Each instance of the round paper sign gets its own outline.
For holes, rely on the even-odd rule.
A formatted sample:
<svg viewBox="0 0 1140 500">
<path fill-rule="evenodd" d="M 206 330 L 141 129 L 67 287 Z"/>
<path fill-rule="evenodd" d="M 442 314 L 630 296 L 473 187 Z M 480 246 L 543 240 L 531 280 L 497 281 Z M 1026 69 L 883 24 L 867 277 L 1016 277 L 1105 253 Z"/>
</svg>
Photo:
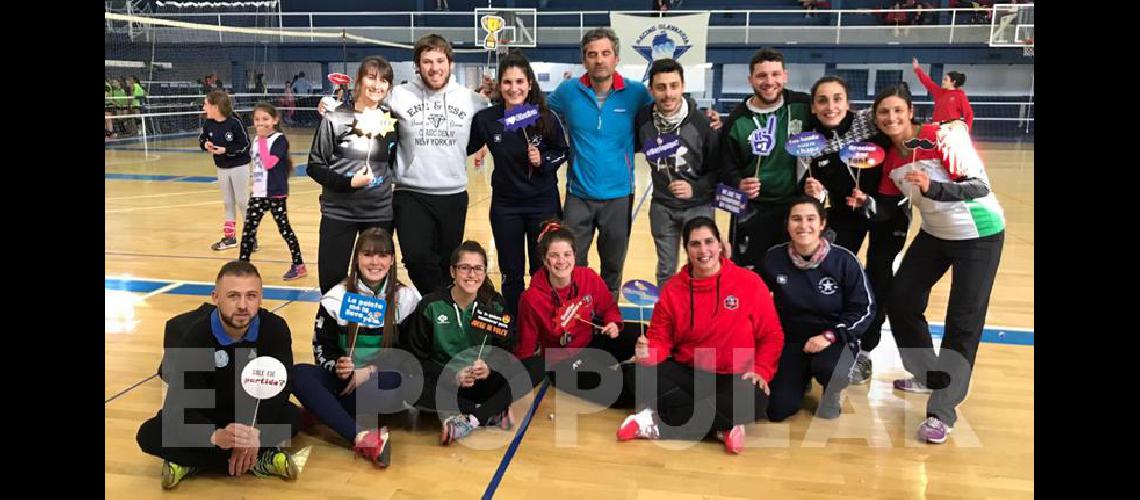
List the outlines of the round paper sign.
<svg viewBox="0 0 1140 500">
<path fill-rule="evenodd" d="M 287 373 L 285 366 L 277 359 L 267 356 L 261 356 L 250 361 L 244 368 L 241 375 L 241 383 L 244 390 L 251 396 L 260 400 L 268 399 L 277 395 L 286 387 Z"/>
</svg>

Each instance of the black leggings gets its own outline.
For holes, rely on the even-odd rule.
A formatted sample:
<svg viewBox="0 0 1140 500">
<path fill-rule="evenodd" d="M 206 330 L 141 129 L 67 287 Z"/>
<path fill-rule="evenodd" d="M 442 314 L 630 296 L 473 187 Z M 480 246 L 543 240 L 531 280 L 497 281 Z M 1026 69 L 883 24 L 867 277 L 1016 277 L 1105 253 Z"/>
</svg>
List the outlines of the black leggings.
<svg viewBox="0 0 1140 500">
<path fill-rule="evenodd" d="M 813 377 L 827 392 L 840 391 L 848 385 L 850 368 L 854 361 L 854 352 L 843 343 L 838 342 L 817 353 L 807 353 L 803 351 L 806 340 L 803 336 L 798 336 L 796 340 L 786 338 L 776 374 L 770 384 L 770 403 L 767 409 L 767 415 L 770 421 L 779 422 L 795 414 L 801 407 L 805 393 L 805 386 Z"/>
<path fill-rule="evenodd" d="M 679 363 L 670 358 L 655 366 L 637 366 L 638 378 L 644 380 L 657 379 L 657 390 L 652 394 L 656 399 L 643 403 L 639 400 L 639 407 L 647 406 L 656 410 L 661 420 L 660 437 L 667 439 L 700 440 L 714 432 L 730 430 L 733 426 L 754 422 L 765 414 L 769 398 L 750 381 L 741 378 L 742 374 L 721 374 L 703 371 Z M 711 387 L 702 382 L 700 395 L 697 390 L 697 378 L 704 380 L 711 379 Z"/>
<path fill-rule="evenodd" d="M 566 392 L 601 405 L 618 408 L 630 407 L 633 403 L 634 371 L 634 364 L 621 364 L 617 370 L 613 369 L 614 364 L 628 360 L 634 356 L 638 334 L 628 330 L 622 332 L 616 339 L 600 334 L 593 335 L 590 344 L 575 356 L 558 362 L 548 370 L 548 375 L 553 385 Z M 612 375 L 621 383 L 620 390 L 616 399 L 603 390 L 598 391 L 603 382 L 603 373 L 608 377 Z M 574 373 L 573 380 L 564 380 L 559 384 L 559 372 L 568 377 Z"/>
<path fill-rule="evenodd" d="M 882 326 L 887 317 L 889 299 L 894 279 L 893 262 L 905 244 L 910 218 L 906 207 L 894 207 L 891 217 L 884 221 L 873 221 L 869 227 L 870 239 L 867 253 L 866 274 L 874 296 L 875 306 L 875 317 L 862 336 L 860 343 L 862 352 L 870 352 L 877 346 L 881 339 Z"/>
<path fill-rule="evenodd" d="M 239 259 L 248 262 L 257 240 L 257 229 L 266 211 L 270 212 L 278 228 L 281 235 L 289 247 L 293 265 L 299 265 L 304 264 L 298 240 L 288 220 L 286 198 L 276 198 L 250 197 L 248 204 L 247 212 L 243 228 Z"/>
</svg>

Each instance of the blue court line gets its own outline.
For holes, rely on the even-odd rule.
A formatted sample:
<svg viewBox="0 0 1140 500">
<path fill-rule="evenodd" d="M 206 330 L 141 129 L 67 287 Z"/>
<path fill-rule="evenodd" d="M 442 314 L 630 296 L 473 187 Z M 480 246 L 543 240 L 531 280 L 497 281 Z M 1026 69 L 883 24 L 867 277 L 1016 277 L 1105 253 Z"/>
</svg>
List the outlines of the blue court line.
<svg viewBox="0 0 1140 500">
<path fill-rule="evenodd" d="M 160 182 L 177 182 L 200 183 L 213 183 L 217 181 L 217 177 L 209 176 L 189 176 L 146 174 L 105 173 L 105 180 L 142 180 Z M 306 164 L 298 164 L 294 169 L 293 177 L 301 177 L 306 176 Z"/>
<path fill-rule="evenodd" d="M 531 422 L 539 404 L 543 398 L 550 384 L 549 379 L 545 379 L 536 396 L 535 400 L 532 404 L 502 459 L 499 466 L 488 485 L 482 498 L 485 500 L 491 499 L 516 452 Z"/>
<path fill-rule="evenodd" d="M 1034 345 L 1034 334 L 1033 329 L 985 327 L 982 334 L 981 342 L 1011 345 Z M 285 300 L 301 302 L 318 302 L 322 296 L 317 290 L 300 290 L 293 288 L 266 286 L 263 289 L 263 298 L 270 300 Z M 105 278 L 105 290 L 120 290 L 132 292 L 148 293 L 173 283 L 172 281 L 159 281 Z M 213 289 L 212 285 L 187 283 L 178 286 L 164 292 L 173 294 L 207 296 Z M 652 319 L 652 307 L 640 308 L 636 306 L 619 306 L 624 321 L 640 321 L 639 308 L 645 321 Z M 941 338 L 944 333 L 944 324 L 930 323 L 930 330 L 933 338 Z M 883 331 L 889 331 L 888 327 Z"/>
<path fill-rule="evenodd" d="M 321 297 L 320 291 L 312 290 L 301 290 L 272 287 L 263 287 L 263 298 L 267 300 L 279 300 L 309 302 L 318 302 Z M 183 284 L 168 291 L 167 293 L 181 295 L 210 295 L 213 290 L 213 285 L 199 284 Z"/>
<path fill-rule="evenodd" d="M 149 293 L 172 283 L 173 282 L 159 282 L 124 279 L 105 278 L 105 291 L 122 291 L 144 293 Z"/>
</svg>

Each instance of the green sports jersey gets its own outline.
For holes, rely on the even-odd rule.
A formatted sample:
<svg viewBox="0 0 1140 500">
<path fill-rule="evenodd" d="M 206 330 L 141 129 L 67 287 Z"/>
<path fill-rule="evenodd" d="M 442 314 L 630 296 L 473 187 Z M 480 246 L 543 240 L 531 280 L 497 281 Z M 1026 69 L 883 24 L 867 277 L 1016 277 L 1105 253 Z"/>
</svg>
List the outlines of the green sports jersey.
<svg viewBox="0 0 1140 500">
<path fill-rule="evenodd" d="M 787 152 L 784 147 L 789 136 L 802 132 L 810 114 L 810 102 L 807 94 L 784 90 L 784 104 L 772 112 L 758 113 L 749 108 L 746 100 L 736 107 L 728 119 L 721 149 L 724 167 L 736 188 L 743 177 L 758 177 L 761 184 L 760 194 L 753 202 L 768 204 L 788 203 L 796 194 L 796 158 Z M 758 156 L 753 153 L 750 137 L 760 128 L 774 139 L 767 156 Z"/>
</svg>

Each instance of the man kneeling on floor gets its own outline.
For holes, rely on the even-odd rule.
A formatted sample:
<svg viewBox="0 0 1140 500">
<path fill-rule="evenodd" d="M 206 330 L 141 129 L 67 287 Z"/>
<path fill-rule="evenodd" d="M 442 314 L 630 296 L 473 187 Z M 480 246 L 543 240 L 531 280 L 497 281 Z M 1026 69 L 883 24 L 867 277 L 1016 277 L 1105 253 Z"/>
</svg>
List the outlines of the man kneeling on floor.
<svg viewBox="0 0 1140 500">
<path fill-rule="evenodd" d="M 169 387 L 162 409 L 153 417 L 142 424 L 136 438 L 143 452 L 162 458 L 162 487 L 170 489 L 185 477 L 199 471 L 225 473 L 235 476 L 251 472 L 260 477 L 273 475 L 295 480 L 300 472 L 292 456 L 274 444 L 285 444 L 298 430 L 298 409 L 290 402 L 288 389 L 260 402 L 241 389 L 239 375 L 249 361 L 259 357 L 273 357 L 291 371 L 293 365 L 290 331 L 284 319 L 260 307 L 262 298 L 262 280 L 255 266 L 247 262 L 233 261 L 224 265 L 218 273 L 212 295 L 216 310 L 191 324 L 172 349 L 164 353 L 162 374 Z"/>
</svg>

